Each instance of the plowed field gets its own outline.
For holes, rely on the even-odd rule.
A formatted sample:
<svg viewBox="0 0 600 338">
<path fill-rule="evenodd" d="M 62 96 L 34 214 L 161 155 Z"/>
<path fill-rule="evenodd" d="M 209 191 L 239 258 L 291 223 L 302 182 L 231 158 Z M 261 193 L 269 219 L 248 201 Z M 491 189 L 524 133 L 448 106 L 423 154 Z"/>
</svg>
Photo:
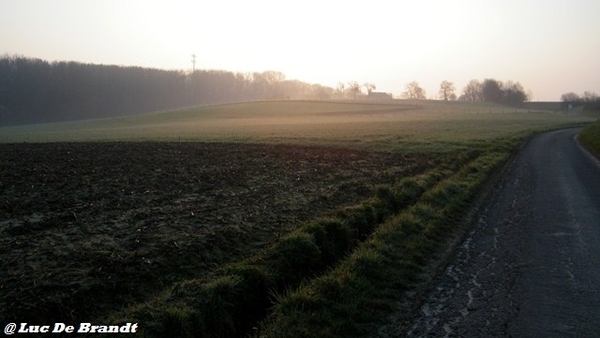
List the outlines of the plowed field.
<svg viewBox="0 0 600 338">
<path fill-rule="evenodd" d="M 24 144 L 0 144 L 0 321 L 39 322 L 92 320 L 144 299 L 175 281 L 205 275 L 224 263 L 247 257 L 300 224 L 371 197 L 376 185 L 391 183 L 401 177 L 415 174 L 437 164 L 433 157 L 364 152 L 330 148 L 293 146 L 202 143 L 64 143 Z"/>
</svg>

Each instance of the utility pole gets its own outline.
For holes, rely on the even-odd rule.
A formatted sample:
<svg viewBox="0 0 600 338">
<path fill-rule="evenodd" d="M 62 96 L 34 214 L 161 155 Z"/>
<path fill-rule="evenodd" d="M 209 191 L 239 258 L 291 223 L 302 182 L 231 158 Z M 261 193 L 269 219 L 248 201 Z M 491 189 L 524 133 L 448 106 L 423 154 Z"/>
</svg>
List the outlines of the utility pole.
<svg viewBox="0 0 600 338">
<path fill-rule="evenodd" d="M 196 54 L 192 54 L 191 56 L 192 56 L 193 74 L 195 72 L 196 56 Z"/>
</svg>

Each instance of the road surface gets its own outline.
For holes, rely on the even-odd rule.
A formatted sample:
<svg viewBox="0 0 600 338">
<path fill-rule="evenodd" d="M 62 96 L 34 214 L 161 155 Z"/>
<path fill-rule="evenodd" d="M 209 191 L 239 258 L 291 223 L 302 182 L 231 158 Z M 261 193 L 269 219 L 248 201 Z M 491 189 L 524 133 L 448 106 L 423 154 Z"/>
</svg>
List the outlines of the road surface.
<svg viewBox="0 0 600 338">
<path fill-rule="evenodd" d="M 477 214 L 474 227 L 456 251 L 456 255 L 432 290 L 413 320 L 393 328 L 388 327 L 380 332 L 380 336 L 423 337 L 600 337 L 600 163 L 582 149 L 574 139 L 579 129 L 569 129 L 548 133 L 535 137 L 523 148 Z"/>
</svg>

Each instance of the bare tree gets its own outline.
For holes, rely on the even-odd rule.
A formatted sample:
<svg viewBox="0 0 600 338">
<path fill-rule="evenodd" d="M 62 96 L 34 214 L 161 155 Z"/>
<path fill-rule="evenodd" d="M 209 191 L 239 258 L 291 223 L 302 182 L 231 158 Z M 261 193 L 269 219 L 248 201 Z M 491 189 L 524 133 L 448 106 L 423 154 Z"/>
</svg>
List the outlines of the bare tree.
<svg viewBox="0 0 600 338">
<path fill-rule="evenodd" d="M 582 98 L 585 103 L 585 109 L 591 111 L 600 111 L 600 96 L 594 92 L 589 91 L 585 91 Z"/>
<path fill-rule="evenodd" d="M 474 79 L 472 81 L 471 79 L 463 89 L 463 95 L 462 97 L 467 101 L 481 101 L 483 100 L 482 93 L 482 85 L 478 80 Z"/>
<path fill-rule="evenodd" d="M 358 94 L 362 91 L 360 90 L 361 86 L 356 81 L 347 82 L 349 87 L 348 90 L 352 93 L 353 97 L 353 99 L 356 99 L 357 94 Z"/>
<path fill-rule="evenodd" d="M 583 97 L 582 98 L 584 102 L 588 102 L 589 103 L 591 102 L 595 102 L 600 100 L 600 96 L 594 92 L 588 91 L 584 91 Z"/>
<path fill-rule="evenodd" d="M 281 82 L 285 80 L 285 74 L 281 72 L 277 71 L 264 71 L 261 75 L 266 82 L 270 85 L 275 84 L 273 83 Z"/>
<path fill-rule="evenodd" d="M 345 96 L 345 84 L 343 82 L 339 82 L 337 87 L 336 90 L 336 91 L 341 99 L 343 99 Z"/>
<path fill-rule="evenodd" d="M 594 92 L 588 91 L 584 91 L 583 95 L 579 95 L 573 92 L 562 94 L 561 99 L 563 102 L 563 108 L 570 109 L 579 106 L 584 106 L 584 109 L 594 111 L 600 111 L 600 96 Z"/>
<path fill-rule="evenodd" d="M 452 100 L 452 101 L 456 100 L 455 88 L 453 83 L 445 80 L 440 83 L 439 97 L 445 101 L 447 101 Z"/>
<path fill-rule="evenodd" d="M 422 100 L 426 99 L 426 95 L 425 90 L 421 87 L 417 81 L 412 81 L 405 86 L 406 91 L 402 93 L 402 97 L 407 99 Z"/>
<path fill-rule="evenodd" d="M 376 89 L 376 86 L 374 84 L 366 82 L 362 85 L 366 88 L 368 94 L 369 94 Z"/>
</svg>

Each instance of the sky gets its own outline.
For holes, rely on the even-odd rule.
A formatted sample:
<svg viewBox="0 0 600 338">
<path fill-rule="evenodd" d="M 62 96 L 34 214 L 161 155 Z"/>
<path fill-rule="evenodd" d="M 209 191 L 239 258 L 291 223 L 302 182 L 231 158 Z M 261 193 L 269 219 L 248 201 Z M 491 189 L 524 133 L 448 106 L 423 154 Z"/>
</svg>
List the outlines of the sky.
<svg viewBox="0 0 600 338">
<path fill-rule="evenodd" d="M 498 80 L 519 82 L 532 93 L 534 101 L 558 101 L 564 92 L 600 92 L 600 0 L 409 0 L 293 0 L 215 0 L 211 1 L 151 0 L 0 0 L 0 54 L 19 55 L 53 61 L 64 61 L 187 70 L 192 68 L 192 54 L 196 54 L 196 69 L 213 69 L 241 72 L 281 71 L 288 78 L 335 87 L 341 82 L 374 83 L 378 90 L 400 95 L 410 81 L 418 81 L 430 98 L 436 97 L 442 80 L 454 82 L 458 95 L 469 80 L 492 78 Z"/>
</svg>

